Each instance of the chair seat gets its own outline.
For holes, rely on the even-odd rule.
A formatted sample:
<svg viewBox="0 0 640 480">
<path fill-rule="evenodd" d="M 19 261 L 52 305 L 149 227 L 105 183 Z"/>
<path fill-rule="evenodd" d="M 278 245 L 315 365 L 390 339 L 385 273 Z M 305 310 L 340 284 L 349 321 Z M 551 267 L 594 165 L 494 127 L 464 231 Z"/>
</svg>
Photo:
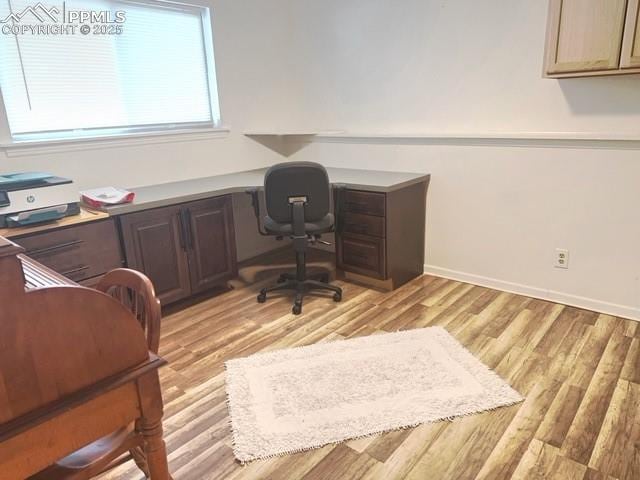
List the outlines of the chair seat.
<svg viewBox="0 0 640 480">
<path fill-rule="evenodd" d="M 308 234 L 317 234 L 330 232 L 334 224 L 334 216 L 330 213 L 320 220 L 312 222 L 305 222 L 305 232 Z M 293 226 L 289 223 L 278 223 L 267 215 L 264 219 L 264 227 L 267 232 L 272 234 L 291 235 L 293 232 Z"/>
</svg>

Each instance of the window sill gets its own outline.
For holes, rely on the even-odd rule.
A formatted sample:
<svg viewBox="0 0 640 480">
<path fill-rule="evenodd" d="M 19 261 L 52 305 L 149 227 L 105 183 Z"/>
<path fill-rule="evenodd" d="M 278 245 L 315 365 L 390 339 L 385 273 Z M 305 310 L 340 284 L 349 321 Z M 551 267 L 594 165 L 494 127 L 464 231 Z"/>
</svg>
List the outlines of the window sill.
<svg viewBox="0 0 640 480">
<path fill-rule="evenodd" d="M 88 150 L 100 148 L 118 147 L 205 140 L 228 137 L 230 131 L 228 127 L 185 129 L 181 130 L 132 133 L 80 138 L 70 138 L 50 140 L 39 140 L 17 141 L 0 144 L 0 150 L 10 157 L 55 153 L 62 152 Z"/>
</svg>

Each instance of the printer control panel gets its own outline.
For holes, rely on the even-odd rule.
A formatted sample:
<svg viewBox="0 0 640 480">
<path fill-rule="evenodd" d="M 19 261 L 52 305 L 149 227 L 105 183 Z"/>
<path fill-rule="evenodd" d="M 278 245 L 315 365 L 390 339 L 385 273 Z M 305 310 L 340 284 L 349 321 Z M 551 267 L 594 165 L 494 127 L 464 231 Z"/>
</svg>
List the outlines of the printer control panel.
<svg viewBox="0 0 640 480">
<path fill-rule="evenodd" d="M 10 201 L 8 193 L 4 191 L 0 191 L 0 207 L 5 207 L 10 206 Z"/>
</svg>

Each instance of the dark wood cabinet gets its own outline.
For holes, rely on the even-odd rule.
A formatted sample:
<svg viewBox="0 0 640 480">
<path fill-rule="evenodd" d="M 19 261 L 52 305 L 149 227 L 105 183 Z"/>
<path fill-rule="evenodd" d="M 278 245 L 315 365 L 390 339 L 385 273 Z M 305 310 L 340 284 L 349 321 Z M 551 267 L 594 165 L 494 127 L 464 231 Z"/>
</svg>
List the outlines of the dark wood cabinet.
<svg viewBox="0 0 640 480">
<path fill-rule="evenodd" d="M 237 275 L 236 249 L 234 236 L 232 203 L 228 197 L 219 197 L 191 203 L 185 209 L 189 226 L 189 264 L 192 293 L 197 293 L 219 285 Z"/>
<path fill-rule="evenodd" d="M 232 207 L 230 195 L 139 212 L 119 216 L 128 267 L 144 272 L 150 278 L 163 305 L 169 304 L 214 287 L 223 285 L 237 274 L 237 268 Z"/>
<path fill-rule="evenodd" d="M 87 285 L 97 283 L 98 279 L 107 272 L 124 264 L 117 229 L 113 219 L 108 219 L 55 230 L 27 235 L 15 238 L 15 242 L 24 248 L 29 256 L 48 267 L 74 281 Z"/>
<path fill-rule="evenodd" d="M 341 192 L 336 191 L 334 199 L 337 211 L 336 251 L 337 255 L 337 267 L 349 278 L 359 280 L 374 279 L 383 283 L 376 283 L 377 286 L 393 289 L 422 274 L 424 269 L 425 235 L 427 181 L 402 187 L 387 193 L 373 192 L 348 189 Z"/>
<path fill-rule="evenodd" d="M 121 216 L 120 220 L 127 263 L 128 267 L 145 273 L 153 283 L 158 297 L 163 305 L 185 298 L 190 295 L 190 282 L 186 240 L 183 233 L 179 206 L 170 206 Z"/>
</svg>

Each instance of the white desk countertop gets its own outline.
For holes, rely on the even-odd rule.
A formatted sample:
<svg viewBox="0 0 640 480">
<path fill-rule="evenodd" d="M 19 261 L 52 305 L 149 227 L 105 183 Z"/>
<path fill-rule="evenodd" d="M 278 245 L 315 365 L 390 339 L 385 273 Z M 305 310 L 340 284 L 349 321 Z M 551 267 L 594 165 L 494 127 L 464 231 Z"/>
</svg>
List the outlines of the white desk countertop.
<svg viewBox="0 0 640 480">
<path fill-rule="evenodd" d="M 155 208 L 233 193 L 243 193 L 246 189 L 254 187 L 262 187 L 264 176 L 267 168 L 234 173 L 134 188 L 129 189 L 137 195 L 132 203 L 113 206 L 105 209 L 110 215 L 118 215 Z M 401 172 L 394 172 L 337 168 L 330 167 L 326 169 L 332 184 L 344 184 L 346 188 L 387 193 L 412 184 L 423 182 L 429 180 L 429 174 Z"/>
</svg>

